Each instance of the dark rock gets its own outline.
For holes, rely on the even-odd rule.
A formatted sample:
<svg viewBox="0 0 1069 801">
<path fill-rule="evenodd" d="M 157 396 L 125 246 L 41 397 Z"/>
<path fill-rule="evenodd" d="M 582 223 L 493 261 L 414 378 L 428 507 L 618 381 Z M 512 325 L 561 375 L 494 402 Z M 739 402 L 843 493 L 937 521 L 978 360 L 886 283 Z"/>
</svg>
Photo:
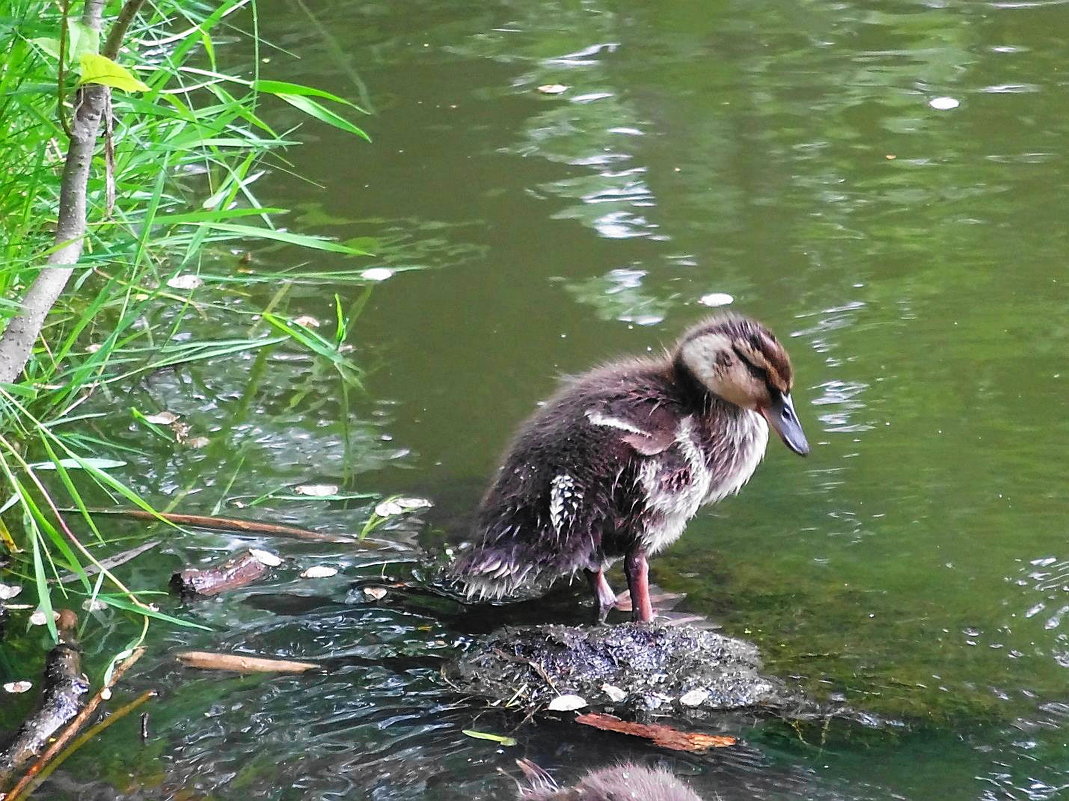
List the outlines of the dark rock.
<svg viewBox="0 0 1069 801">
<path fill-rule="evenodd" d="M 585 710 L 606 712 L 635 719 L 665 716 L 696 722 L 729 711 L 762 711 L 783 717 L 798 718 L 820 716 L 817 705 L 788 688 L 781 680 L 761 674 L 762 664 L 756 647 L 751 643 L 692 627 L 629 623 L 624 625 L 584 628 L 555 625 L 504 629 L 481 640 L 449 670 L 449 679 L 466 692 L 525 709 L 545 709 L 560 695 L 578 695 L 588 703 Z"/>
</svg>

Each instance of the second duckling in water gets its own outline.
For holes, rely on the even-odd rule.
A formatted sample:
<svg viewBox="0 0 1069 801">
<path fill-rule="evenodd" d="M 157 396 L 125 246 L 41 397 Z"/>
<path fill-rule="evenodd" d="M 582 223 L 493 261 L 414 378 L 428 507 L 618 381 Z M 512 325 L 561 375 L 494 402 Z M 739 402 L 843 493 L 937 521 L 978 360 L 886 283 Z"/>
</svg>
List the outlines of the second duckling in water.
<svg viewBox="0 0 1069 801">
<path fill-rule="evenodd" d="M 785 349 L 766 327 L 750 319 L 735 315 L 711 317 L 689 329 L 665 357 L 622 360 L 573 378 L 521 427 L 482 502 L 476 522 L 476 545 L 459 559 L 453 570 L 470 597 L 503 598 L 527 583 L 540 584 L 583 569 L 595 594 L 600 622 L 617 600 L 604 575 L 605 566 L 622 556 L 636 621 L 649 621 L 653 614 L 648 588 L 647 557 L 674 542 L 702 504 L 713 503 L 742 489 L 765 453 L 769 425 L 795 454 L 806 455 L 809 447 L 792 403 L 793 370 Z"/>
</svg>

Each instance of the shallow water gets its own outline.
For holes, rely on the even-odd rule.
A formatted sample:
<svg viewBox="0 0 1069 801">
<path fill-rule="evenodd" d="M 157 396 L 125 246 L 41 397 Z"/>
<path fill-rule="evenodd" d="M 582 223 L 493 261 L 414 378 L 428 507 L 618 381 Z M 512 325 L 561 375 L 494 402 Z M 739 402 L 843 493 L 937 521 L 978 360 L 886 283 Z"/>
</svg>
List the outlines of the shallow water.
<svg viewBox="0 0 1069 801">
<path fill-rule="evenodd" d="M 509 797 L 514 758 L 526 755 L 563 779 L 624 758 L 670 764 L 708 798 L 1049 799 L 1068 786 L 1069 552 L 1065 539 L 1067 282 L 1065 121 L 1069 116 L 1063 46 L 1069 7 L 1062 2 L 886 3 L 665 3 L 261 3 L 270 77 L 313 84 L 370 105 L 371 146 L 306 122 L 290 165 L 260 182 L 264 202 L 293 208 L 293 229 L 368 240 L 374 266 L 420 266 L 378 285 L 352 336 L 357 360 L 371 368 L 367 397 L 343 403 L 336 383 L 302 358 L 273 353 L 253 383 L 229 361 L 156 377 L 123 403 L 181 410 L 214 434 L 216 446 L 172 459 L 150 449 L 126 476 L 160 498 L 190 489 L 178 508 L 200 512 L 286 484 L 336 480 L 355 491 L 426 496 L 437 503 L 429 525 L 403 521 L 379 533 L 394 549 L 353 553 L 339 546 L 271 544 L 293 560 L 265 586 L 179 612 L 218 628 L 209 634 L 156 627 L 163 646 L 231 647 L 282 657 L 328 658 L 333 669 L 322 676 L 230 678 L 187 674 L 157 648 L 138 682 L 162 688 L 147 749 L 136 747 L 132 723 L 53 781 L 50 798 L 140 797 L 445 799 Z M 565 723 L 520 720 L 458 696 L 439 679 L 439 668 L 478 626 L 444 603 L 369 603 L 353 582 L 410 577 L 423 546 L 458 537 L 510 431 L 565 374 L 615 355 L 661 348 L 720 299 L 776 329 L 791 351 L 798 377 L 795 399 L 814 451 L 804 462 L 776 444 L 745 491 L 693 520 L 685 537 L 654 562 L 654 578 L 732 633 L 758 642 L 772 672 L 909 727 L 798 738 L 773 726 L 742 727 L 745 746 L 702 756 L 676 756 Z M 349 531 L 364 521 L 360 500 L 326 506 L 305 500 L 262 506 L 251 515 Z M 159 574 L 234 547 L 240 539 L 204 534 L 162 545 Z M 340 257 L 272 250 L 257 257 L 276 265 L 354 266 Z M 287 311 L 331 317 L 333 298 L 295 288 Z M 310 586 L 295 574 L 314 562 L 342 567 L 339 577 Z M 463 736 L 463 728 L 514 734 L 513 749 Z M 299 118 L 278 107 L 272 120 L 282 128 Z M 140 431 L 123 429 L 131 444 L 151 449 Z"/>
</svg>

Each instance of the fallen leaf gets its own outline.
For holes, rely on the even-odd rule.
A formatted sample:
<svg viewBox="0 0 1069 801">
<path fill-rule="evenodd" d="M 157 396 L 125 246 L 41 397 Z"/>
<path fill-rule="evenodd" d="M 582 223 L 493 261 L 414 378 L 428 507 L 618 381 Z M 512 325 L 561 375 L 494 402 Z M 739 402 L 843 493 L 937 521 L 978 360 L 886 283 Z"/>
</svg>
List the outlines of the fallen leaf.
<svg viewBox="0 0 1069 801">
<path fill-rule="evenodd" d="M 366 280 L 378 282 L 386 280 L 390 278 L 394 275 L 394 271 L 389 268 L 379 267 L 377 268 L 370 268 L 362 271 L 361 276 Z"/>
<path fill-rule="evenodd" d="M 337 575 L 338 571 L 337 568 L 322 565 L 310 567 L 300 573 L 300 577 L 310 579 L 331 577 Z"/>
<path fill-rule="evenodd" d="M 547 708 L 552 711 L 572 711 L 588 706 L 587 701 L 583 698 L 574 694 L 564 694 L 555 698 L 549 703 Z"/>
<path fill-rule="evenodd" d="M 719 293 L 710 293 L 701 297 L 698 302 L 703 305 L 709 307 L 716 307 L 729 305 L 735 301 L 731 294 Z"/>
<path fill-rule="evenodd" d="M 507 736 L 472 730 L 462 730 L 462 733 L 469 737 L 496 742 L 503 746 L 513 746 L 517 744 L 517 739 Z"/>
<path fill-rule="evenodd" d="M 710 696 L 709 690 L 699 688 L 690 691 L 686 693 L 679 698 L 679 703 L 684 706 L 691 707 L 701 706 Z"/>
<path fill-rule="evenodd" d="M 938 110 L 951 110 L 957 108 L 961 102 L 953 97 L 943 97 L 936 97 L 929 100 L 928 105 L 932 108 Z"/>
<path fill-rule="evenodd" d="M 276 567 L 282 564 L 282 559 L 275 554 L 265 550 L 259 549 L 249 549 L 249 553 L 258 561 L 263 564 L 270 567 Z"/>
<path fill-rule="evenodd" d="M 198 275 L 192 274 L 184 274 L 173 277 L 166 282 L 168 287 L 181 290 L 192 290 L 203 286 L 204 282 Z"/>
<path fill-rule="evenodd" d="M 615 716 L 601 713 L 586 713 L 576 717 L 576 722 L 602 730 L 611 731 L 649 739 L 655 744 L 673 750 L 696 752 L 704 751 L 712 748 L 733 746 L 738 742 L 736 737 L 717 735 L 710 735 L 693 732 L 683 732 L 663 724 L 645 724 L 625 721 Z"/>
<path fill-rule="evenodd" d="M 146 415 L 144 418 L 146 422 L 159 425 L 169 425 L 175 422 L 179 419 L 178 415 L 170 411 L 163 411 L 158 413 L 150 415 Z"/>
<path fill-rule="evenodd" d="M 294 488 L 294 492 L 298 494 L 310 497 L 324 497 L 336 495 L 339 491 L 338 485 L 322 484 L 317 485 L 301 485 Z"/>
<path fill-rule="evenodd" d="M 614 702 L 618 702 L 622 700 L 626 697 L 626 692 L 618 687 L 606 683 L 601 686 L 602 691 Z"/>
</svg>

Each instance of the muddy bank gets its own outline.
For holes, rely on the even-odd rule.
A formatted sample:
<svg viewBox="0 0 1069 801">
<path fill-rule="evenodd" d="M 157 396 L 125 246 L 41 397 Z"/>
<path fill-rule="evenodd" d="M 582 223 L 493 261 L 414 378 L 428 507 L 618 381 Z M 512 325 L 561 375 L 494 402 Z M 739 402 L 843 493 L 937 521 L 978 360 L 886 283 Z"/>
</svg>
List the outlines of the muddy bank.
<svg viewBox="0 0 1069 801">
<path fill-rule="evenodd" d="M 575 695 L 587 702 L 584 711 L 601 711 L 636 720 L 664 717 L 699 722 L 731 712 L 758 713 L 794 719 L 810 719 L 828 714 L 819 705 L 786 685 L 782 680 L 763 674 L 760 654 L 752 643 L 692 627 L 626 623 L 621 625 L 586 628 L 552 625 L 504 629 L 482 639 L 446 672 L 451 683 L 466 692 L 524 710 L 551 710 L 555 698 Z"/>
</svg>

